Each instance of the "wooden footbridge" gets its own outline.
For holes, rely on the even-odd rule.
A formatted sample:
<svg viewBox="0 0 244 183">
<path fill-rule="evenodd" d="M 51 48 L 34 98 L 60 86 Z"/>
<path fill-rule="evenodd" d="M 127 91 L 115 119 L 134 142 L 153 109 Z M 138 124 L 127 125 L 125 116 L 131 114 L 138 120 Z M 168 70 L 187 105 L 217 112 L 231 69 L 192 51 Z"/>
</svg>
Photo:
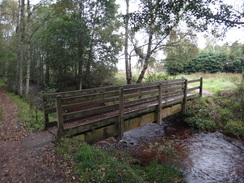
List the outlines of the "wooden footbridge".
<svg viewBox="0 0 244 183">
<path fill-rule="evenodd" d="M 48 94 L 43 96 L 43 102 L 45 125 L 45 129 L 56 125 L 58 129 L 57 135 L 66 137 L 70 136 L 79 135 L 85 141 L 89 143 L 94 143 L 112 136 L 116 136 L 122 138 L 124 132 L 144 125 L 153 122 L 162 123 L 162 119 L 168 116 L 181 112 L 186 113 L 186 102 L 198 96 L 202 96 L 202 78 L 199 79 L 191 80 L 182 79 L 168 80 L 148 83 L 109 87 L 88 89 L 76 91 L 64 92 Z M 186 87 L 191 83 L 195 83 L 196 81 L 200 84 L 196 87 Z M 52 118 L 57 120 L 49 120 Z"/>
</svg>

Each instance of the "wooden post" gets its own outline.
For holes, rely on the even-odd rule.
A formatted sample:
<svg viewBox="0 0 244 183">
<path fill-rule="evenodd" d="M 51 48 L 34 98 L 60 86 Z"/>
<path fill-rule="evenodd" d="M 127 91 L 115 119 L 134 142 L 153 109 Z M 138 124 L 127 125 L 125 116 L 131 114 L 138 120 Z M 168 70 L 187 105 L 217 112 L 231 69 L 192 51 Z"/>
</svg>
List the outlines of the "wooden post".
<svg viewBox="0 0 244 183">
<path fill-rule="evenodd" d="M 186 114 L 186 110 L 187 98 L 187 84 L 188 82 L 186 78 L 185 82 L 184 87 L 183 93 L 184 92 L 183 100 L 182 107 L 182 113 L 185 114 Z"/>
<path fill-rule="evenodd" d="M 119 90 L 119 125 L 118 123 L 119 131 L 119 139 L 122 139 L 124 131 L 124 90 L 125 89 L 121 88 Z"/>
<path fill-rule="evenodd" d="M 200 86 L 199 93 L 200 97 L 202 97 L 202 93 L 203 89 L 202 91 L 203 85 L 203 78 L 201 76 L 200 81 Z"/>
<path fill-rule="evenodd" d="M 44 114 L 44 130 L 48 129 L 47 128 L 47 124 L 49 121 L 48 115 L 45 111 L 46 98 L 44 95 L 42 98 L 42 102 Z"/>
<path fill-rule="evenodd" d="M 159 124 L 160 125 L 162 121 L 162 112 L 161 114 L 162 108 L 162 83 L 160 83 L 159 86 L 158 100 L 158 104 L 157 119 L 157 124 Z"/>
<path fill-rule="evenodd" d="M 56 105 L 57 115 L 58 131 L 58 135 L 59 137 L 63 135 L 64 134 L 64 130 L 63 115 L 62 106 L 61 97 L 59 94 L 56 98 Z"/>
</svg>

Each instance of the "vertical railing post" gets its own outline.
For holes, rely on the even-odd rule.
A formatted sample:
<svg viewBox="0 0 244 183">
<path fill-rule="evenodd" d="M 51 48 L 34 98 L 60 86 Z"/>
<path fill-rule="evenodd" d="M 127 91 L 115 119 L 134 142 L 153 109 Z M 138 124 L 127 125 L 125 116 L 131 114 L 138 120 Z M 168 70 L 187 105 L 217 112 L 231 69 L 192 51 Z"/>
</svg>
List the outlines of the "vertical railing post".
<svg viewBox="0 0 244 183">
<path fill-rule="evenodd" d="M 42 98 L 42 102 L 44 114 L 44 130 L 48 129 L 47 128 L 47 124 L 49 121 L 48 115 L 45 111 L 46 102 L 47 102 L 45 94 Z"/>
<path fill-rule="evenodd" d="M 56 105 L 57 115 L 58 131 L 58 135 L 59 137 L 63 135 L 64 133 L 64 128 L 63 117 L 62 104 L 61 97 L 59 94 L 56 98 Z"/>
<path fill-rule="evenodd" d="M 119 139 L 122 139 L 124 131 L 124 91 L 123 87 L 119 89 L 119 125 L 118 123 L 119 131 Z"/>
<path fill-rule="evenodd" d="M 157 117 L 157 124 L 159 124 L 160 126 L 162 119 L 162 111 L 161 113 L 162 109 L 162 83 L 160 83 L 159 86 L 158 100 L 158 104 Z"/>
<path fill-rule="evenodd" d="M 184 114 L 186 114 L 186 110 L 187 98 L 187 86 L 188 82 L 186 78 L 184 84 L 183 96 L 184 95 L 183 97 L 182 110 L 183 115 Z"/>
<path fill-rule="evenodd" d="M 199 93 L 200 97 L 202 97 L 203 85 L 203 78 L 201 76 L 200 81 L 200 86 Z"/>
</svg>

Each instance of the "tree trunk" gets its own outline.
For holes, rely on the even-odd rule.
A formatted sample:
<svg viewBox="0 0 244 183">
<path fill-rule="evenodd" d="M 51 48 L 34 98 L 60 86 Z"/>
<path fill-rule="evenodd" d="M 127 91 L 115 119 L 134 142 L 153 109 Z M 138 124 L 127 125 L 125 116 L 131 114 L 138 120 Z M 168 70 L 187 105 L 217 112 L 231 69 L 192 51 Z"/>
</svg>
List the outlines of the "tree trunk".
<svg viewBox="0 0 244 183">
<path fill-rule="evenodd" d="M 31 44 L 30 40 L 31 42 L 30 31 L 30 18 L 31 14 L 30 7 L 30 0 L 27 0 L 27 27 L 28 38 L 27 43 L 28 44 L 27 47 L 27 63 L 26 78 L 26 97 L 28 97 L 29 91 L 30 76 L 30 72 L 31 58 L 32 54 L 31 53 Z"/>
<path fill-rule="evenodd" d="M 20 50 L 19 67 L 19 92 L 18 92 L 21 98 L 23 95 L 23 65 L 24 59 L 25 37 L 25 19 L 24 21 L 25 17 L 24 15 L 25 11 L 25 0 L 21 0 L 20 11 L 21 15 L 20 13 Z"/>
<path fill-rule="evenodd" d="M 128 51 L 128 42 L 129 26 L 129 17 L 128 19 L 129 11 L 129 0 L 126 0 L 126 16 L 125 31 L 125 52 L 124 50 L 125 56 L 125 64 L 126 76 L 127 84 L 131 84 L 132 80 L 131 64 L 130 61 Z"/>
<path fill-rule="evenodd" d="M 141 72 L 138 78 L 137 83 L 141 83 L 143 78 L 144 78 L 145 73 L 148 67 L 149 61 L 152 53 L 151 52 L 152 45 L 153 33 L 151 30 L 149 33 L 149 37 L 148 44 L 147 53 L 143 67 Z"/>
<path fill-rule="evenodd" d="M 82 40 L 83 42 L 82 38 L 82 34 L 80 33 L 79 32 L 78 39 L 78 76 L 79 82 L 78 80 L 79 86 L 79 90 L 82 90 L 83 86 L 83 58 L 84 46 Z M 79 6 L 79 23 L 81 24 L 83 14 L 82 13 L 82 12 L 84 8 L 83 9 L 83 5 L 80 1 Z"/>
</svg>

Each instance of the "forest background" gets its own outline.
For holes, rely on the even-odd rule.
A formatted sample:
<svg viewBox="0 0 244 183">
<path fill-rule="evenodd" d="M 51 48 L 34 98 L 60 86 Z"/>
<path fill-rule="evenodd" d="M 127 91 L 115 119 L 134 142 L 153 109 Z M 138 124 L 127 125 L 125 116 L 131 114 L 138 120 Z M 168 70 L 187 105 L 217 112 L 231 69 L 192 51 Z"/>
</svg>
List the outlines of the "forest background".
<svg viewBox="0 0 244 183">
<path fill-rule="evenodd" d="M 134 82 L 141 83 L 149 69 L 159 72 L 165 71 L 173 76 L 179 73 L 206 72 L 212 73 L 221 72 L 242 72 L 244 48 L 243 43 L 238 42 L 228 43 L 218 46 L 212 36 L 221 37 L 231 28 L 238 28 L 243 31 L 243 3 L 238 6 L 232 6 L 219 0 L 178 1 L 174 0 L 164 1 L 155 1 L 145 0 L 137 1 L 137 8 L 128 0 L 119 3 L 125 6 L 123 13 L 118 13 L 119 6 L 115 0 L 61 0 L 55 1 L 43 0 L 36 4 L 32 4 L 31 0 L 2 0 L 1 4 L 0 45 L 0 76 L 4 78 L 6 83 L 21 96 L 28 96 L 31 84 L 37 84 L 43 86 L 51 91 L 60 91 L 105 86 L 112 84 L 117 70 L 116 64 L 123 58 L 125 66 L 127 84 Z M 207 40 L 205 49 L 199 50 L 197 43 L 197 32 L 206 32 L 210 35 Z M 136 61 L 138 74 L 133 76 L 132 60 Z"/>
</svg>

